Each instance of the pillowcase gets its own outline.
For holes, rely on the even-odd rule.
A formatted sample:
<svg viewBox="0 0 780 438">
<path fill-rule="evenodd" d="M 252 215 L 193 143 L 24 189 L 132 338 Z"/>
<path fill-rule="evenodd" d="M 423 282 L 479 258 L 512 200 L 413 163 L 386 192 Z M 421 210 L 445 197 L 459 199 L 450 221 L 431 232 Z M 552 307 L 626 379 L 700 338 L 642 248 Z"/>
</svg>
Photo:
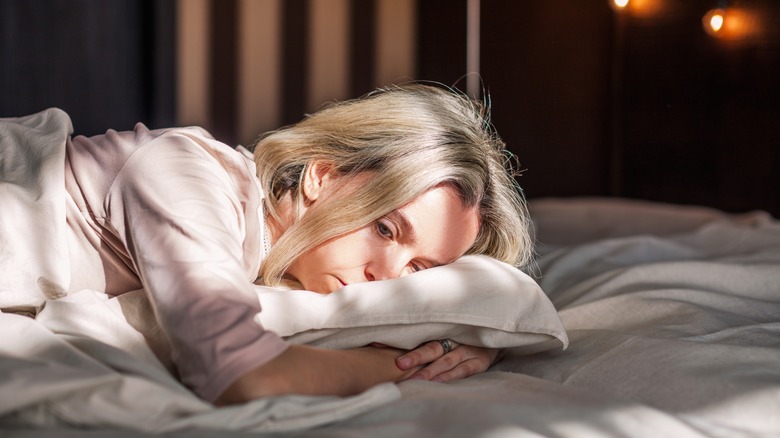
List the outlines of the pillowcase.
<svg viewBox="0 0 780 438">
<path fill-rule="evenodd" d="M 486 256 L 471 255 L 463 257 L 451 264 L 433 268 L 395 279 L 353 284 L 326 295 L 300 290 L 285 290 L 257 285 L 257 291 L 262 310 L 256 317 L 256 321 L 291 342 L 335 349 L 360 347 L 375 342 L 409 350 L 429 340 L 448 338 L 463 344 L 496 348 L 515 347 L 530 353 L 569 345 L 566 332 L 556 310 L 546 295 L 533 279 L 516 268 Z"/>
</svg>

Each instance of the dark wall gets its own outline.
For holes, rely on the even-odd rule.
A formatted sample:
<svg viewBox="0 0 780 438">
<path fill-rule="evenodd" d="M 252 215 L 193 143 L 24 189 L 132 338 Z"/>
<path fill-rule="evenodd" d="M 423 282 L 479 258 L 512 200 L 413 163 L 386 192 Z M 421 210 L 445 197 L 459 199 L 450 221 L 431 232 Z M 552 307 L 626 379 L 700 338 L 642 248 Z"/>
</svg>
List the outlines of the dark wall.
<svg viewBox="0 0 780 438">
<path fill-rule="evenodd" d="M 714 2 L 707 0 L 657 0 L 674 7 L 656 16 L 618 16 L 601 0 L 482 0 L 482 81 L 492 100 L 494 123 L 525 171 L 518 179 L 529 197 L 610 195 L 711 206 L 732 211 L 763 209 L 780 215 L 780 79 L 780 6 L 772 0 L 745 0 L 728 3 L 758 9 L 765 26 L 759 38 L 735 43 L 711 38 L 702 30 L 701 17 Z M 110 129 L 130 129 L 138 120 L 154 128 L 174 124 L 175 0 L 2 0 L 0 8 L 0 117 L 18 116 L 56 105 L 71 113 L 77 133 L 94 134 Z M 466 87 L 466 0 L 418 0 L 418 78 Z M 285 102 L 299 102 L 294 72 L 306 70 L 298 61 L 305 54 L 304 31 L 294 31 L 305 17 L 309 0 L 284 2 L 285 36 L 285 53 Z M 353 49 L 354 92 L 368 89 L 372 71 L 361 64 L 372 58 L 371 29 L 366 26 L 375 10 L 374 0 L 352 0 L 352 30 L 357 37 Z M 223 11 L 235 15 L 235 1 L 213 1 L 212 28 Z M 232 44 L 229 30 L 218 34 L 212 44 Z M 230 108 L 236 96 L 214 89 L 212 93 L 223 97 Z M 234 118 L 226 117 L 224 138 L 227 142 Z"/>
<path fill-rule="evenodd" d="M 728 2 L 758 11 L 764 23 L 761 37 L 734 43 L 709 37 L 702 28 L 702 17 L 715 2 L 703 0 L 655 2 L 668 7 L 651 16 L 616 15 L 605 0 L 531 0 L 520 2 L 482 0 L 482 78 L 491 95 L 494 124 L 525 170 L 519 180 L 529 198 L 552 196 L 613 195 L 687 204 L 702 204 L 732 211 L 763 209 L 780 216 L 780 94 L 780 39 L 780 7 L 767 0 Z M 425 0 L 420 3 L 419 77 L 453 83 L 465 72 L 465 58 L 456 54 L 464 49 L 465 1 Z"/>
<path fill-rule="evenodd" d="M 517 154 L 524 172 L 520 181 L 530 197 L 558 195 L 571 196 L 607 193 L 609 181 L 608 103 L 606 89 L 609 82 L 609 48 L 607 36 L 610 28 L 610 12 L 602 0 L 508 2 L 484 0 L 483 4 L 482 59 L 482 74 L 491 91 L 495 114 L 495 123 L 511 149 Z"/>
<path fill-rule="evenodd" d="M 780 132 L 777 127 L 780 122 L 780 39 L 773 29 L 779 26 L 780 5 L 757 0 L 739 2 L 744 7 L 755 8 L 767 27 L 756 39 L 741 41 L 725 41 L 710 37 L 702 30 L 701 18 L 712 5 L 709 1 L 692 0 L 678 3 L 676 10 L 662 18 L 632 19 L 626 22 L 621 66 L 624 82 L 621 90 L 623 151 L 622 191 L 631 196 L 677 202 L 707 204 L 734 211 L 762 208 L 780 216 Z"/>
<path fill-rule="evenodd" d="M 90 134 L 102 133 L 108 128 L 131 129 L 135 123 L 141 121 L 153 127 L 168 126 L 172 123 L 174 114 L 173 70 L 174 66 L 174 0 L 2 0 L 0 6 L 0 117 L 10 117 L 33 113 L 54 106 L 61 107 L 71 115 L 77 133 Z"/>
<path fill-rule="evenodd" d="M 481 79 L 490 99 L 494 124 L 510 150 L 516 155 L 522 175 L 517 179 L 529 197 L 607 194 L 610 180 L 609 103 L 610 44 L 609 39 L 611 12 L 603 0 L 580 0 L 576 2 L 561 0 L 511 2 L 496 0 L 481 0 Z M 453 85 L 465 73 L 466 1 L 426 0 L 420 3 L 419 20 L 420 27 L 419 76 Z M 464 87 L 466 82 L 460 79 L 459 86 Z"/>
</svg>

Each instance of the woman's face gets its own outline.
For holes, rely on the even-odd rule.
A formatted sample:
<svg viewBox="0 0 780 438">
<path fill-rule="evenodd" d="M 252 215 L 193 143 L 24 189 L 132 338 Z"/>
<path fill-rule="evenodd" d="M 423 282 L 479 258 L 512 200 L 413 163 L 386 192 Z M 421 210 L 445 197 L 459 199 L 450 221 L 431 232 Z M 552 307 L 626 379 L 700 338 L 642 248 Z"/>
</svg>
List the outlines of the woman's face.
<svg viewBox="0 0 780 438">
<path fill-rule="evenodd" d="M 440 186 L 421 195 L 413 201 L 394 211 L 370 225 L 328 241 L 301 255 L 290 267 L 287 274 L 301 283 L 305 289 L 321 293 L 330 293 L 348 284 L 394 278 L 435 266 L 451 263 L 465 253 L 475 240 L 479 229 L 479 215 L 476 207 L 464 207 L 453 188 L 448 186 Z"/>
</svg>

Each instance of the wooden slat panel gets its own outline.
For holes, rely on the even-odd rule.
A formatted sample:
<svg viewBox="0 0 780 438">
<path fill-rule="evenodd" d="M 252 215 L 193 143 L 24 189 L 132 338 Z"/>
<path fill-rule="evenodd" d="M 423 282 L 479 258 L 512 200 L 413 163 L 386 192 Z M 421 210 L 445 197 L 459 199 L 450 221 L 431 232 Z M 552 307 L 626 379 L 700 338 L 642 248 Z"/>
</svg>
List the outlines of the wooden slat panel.
<svg viewBox="0 0 780 438">
<path fill-rule="evenodd" d="M 283 0 L 282 16 L 283 22 L 282 77 L 282 120 L 284 124 L 294 123 L 300 120 L 305 114 L 305 108 L 308 92 L 307 84 L 308 70 L 308 35 L 309 29 L 307 20 L 309 4 L 308 0 Z"/>
<path fill-rule="evenodd" d="M 351 91 L 352 97 L 360 96 L 374 89 L 375 70 L 374 59 L 376 55 L 375 44 L 376 37 L 374 32 L 375 28 L 376 0 L 351 0 L 351 15 L 350 19 L 351 33 L 350 65 L 351 71 Z"/>
<path fill-rule="evenodd" d="M 417 68 L 417 78 L 422 80 L 435 81 L 450 85 L 454 85 L 462 80 L 466 72 L 466 45 L 467 13 L 466 0 L 422 0 L 417 3 L 417 32 L 418 36 L 416 48 Z M 459 87 L 465 89 L 466 85 L 464 81 Z"/>
<path fill-rule="evenodd" d="M 310 3 L 309 16 L 309 69 L 307 79 L 308 96 L 306 102 L 306 110 L 311 113 L 328 101 L 343 100 L 349 97 L 350 69 L 348 65 L 350 59 L 349 52 L 350 27 L 348 21 L 350 17 L 350 5 L 348 0 L 316 0 Z"/>
<path fill-rule="evenodd" d="M 416 66 L 415 49 L 417 42 L 416 0 L 377 0 L 376 15 L 376 33 L 375 84 L 379 86 L 407 82 L 415 78 Z"/>
<path fill-rule="evenodd" d="M 177 82 L 176 91 L 177 95 L 176 124 L 180 126 L 188 126 L 192 125 L 208 127 L 210 114 L 209 83 L 210 50 L 209 52 L 210 26 L 209 16 L 210 0 L 177 0 L 177 39 L 176 43 L 177 51 L 177 70 L 176 74 Z"/>
<path fill-rule="evenodd" d="M 237 140 L 237 81 L 238 77 L 237 64 L 237 45 L 238 37 L 237 0 L 212 0 L 210 11 L 211 24 L 210 41 L 210 72 L 209 79 L 210 107 L 210 132 L 218 139 L 229 144 L 235 144 Z"/>
<path fill-rule="evenodd" d="M 281 122 L 281 16 L 282 0 L 239 0 L 239 17 L 240 23 L 238 100 L 239 144 L 251 145 L 261 133 L 278 128 Z"/>
</svg>

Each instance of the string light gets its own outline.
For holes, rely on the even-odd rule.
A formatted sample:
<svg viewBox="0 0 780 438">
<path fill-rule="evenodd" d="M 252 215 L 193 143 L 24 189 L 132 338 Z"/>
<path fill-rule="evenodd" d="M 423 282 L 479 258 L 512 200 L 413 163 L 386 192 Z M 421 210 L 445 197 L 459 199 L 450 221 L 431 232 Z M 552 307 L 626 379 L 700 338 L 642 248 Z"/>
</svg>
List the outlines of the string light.
<svg viewBox="0 0 780 438">
<path fill-rule="evenodd" d="M 610 4 L 613 8 L 617 10 L 621 10 L 627 7 L 629 2 L 629 0 L 610 0 Z"/>
<path fill-rule="evenodd" d="M 607 0 L 611 8 L 618 13 L 623 14 L 630 14 L 630 15 L 642 18 L 656 17 L 668 11 L 671 6 L 672 0 Z"/>
<path fill-rule="evenodd" d="M 719 12 L 716 12 L 710 17 L 709 24 L 713 31 L 717 33 L 721 29 L 723 24 L 724 18 L 723 14 Z"/>
<path fill-rule="evenodd" d="M 731 7 L 726 0 L 716 0 L 714 8 L 709 10 L 702 18 L 702 25 L 706 33 L 713 37 L 724 40 L 737 41 L 750 41 L 759 37 L 761 33 L 766 31 L 759 9 L 739 5 Z M 640 19 L 662 19 L 673 16 L 681 10 L 677 7 L 676 0 L 608 0 L 609 6 L 616 11 L 618 17 L 634 17 Z"/>
<path fill-rule="evenodd" d="M 705 31 L 712 36 L 720 36 L 720 32 L 724 31 L 724 26 L 726 19 L 726 10 L 719 8 L 713 9 L 707 12 L 702 19 L 702 23 Z"/>
<path fill-rule="evenodd" d="M 730 40 L 747 40 L 757 34 L 760 30 L 761 26 L 756 12 L 748 9 L 732 7 L 720 7 L 707 12 L 702 19 L 702 24 L 706 33 L 716 38 Z"/>
</svg>

